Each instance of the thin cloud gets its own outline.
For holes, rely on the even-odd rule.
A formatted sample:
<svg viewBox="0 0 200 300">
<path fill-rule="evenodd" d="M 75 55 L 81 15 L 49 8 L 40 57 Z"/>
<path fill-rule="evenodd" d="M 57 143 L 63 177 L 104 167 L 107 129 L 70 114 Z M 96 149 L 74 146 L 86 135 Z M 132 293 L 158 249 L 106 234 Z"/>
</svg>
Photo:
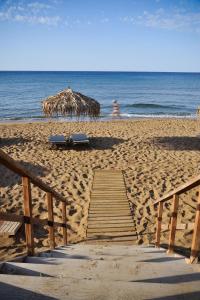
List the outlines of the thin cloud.
<svg viewBox="0 0 200 300">
<path fill-rule="evenodd" d="M 0 21 L 6 21 L 19 22 L 37 24 L 52 26 L 57 26 L 62 21 L 60 16 L 56 15 L 55 16 L 49 15 L 47 15 L 47 10 L 51 9 L 53 7 L 50 5 L 38 2 L 31 2 L 29 3 L 22 1 L 19 2 L 14 5 L 10 5 L 10 1 L 8 1 L 6 6 L 4 10 L 0 11 Z"/>
<path fill-rule="evenodd" d="M 29 3 L 28 2 L 27 7 L 34 10 L 39 11 L 46 9 L 50 9 L 51 7 L 50 5 L 38 2 L 31 2 L 33 3 Z"/>
<path fill-rule="evenodd" d="M 123 22 L 127 23 L 131 23 L 135 25 L 143 26 L 151 28 L 157 28 L 170 30 L 185 31 L 190 31 L 199 32 L 200 28 L 200 14 L 199 12 L 189 13 L 184 13 L 181 11 L 175 11 L 170 13 L 170 14 L 165 12 L 163 8 L 159 9 L 153 13 L 147 12 L 149 11 L 144 11 L 142 15 L 136 16 L 125 16 L 120 18 L 120 21 Z"/>
</svg>

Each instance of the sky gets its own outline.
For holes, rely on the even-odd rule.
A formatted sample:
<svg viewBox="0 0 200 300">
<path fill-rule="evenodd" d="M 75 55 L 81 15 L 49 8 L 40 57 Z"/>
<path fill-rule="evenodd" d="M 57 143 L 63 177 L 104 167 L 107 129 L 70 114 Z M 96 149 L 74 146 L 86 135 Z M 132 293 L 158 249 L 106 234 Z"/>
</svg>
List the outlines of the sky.
<svg viewBox="0 0 200 300">
<path fill-rule="evenodd" d="M 145 71 L 200 72 L 200 0 L 67 0 L 0 0 L 0 70 L 18 70 L 89 71 Z"/>
</svg>

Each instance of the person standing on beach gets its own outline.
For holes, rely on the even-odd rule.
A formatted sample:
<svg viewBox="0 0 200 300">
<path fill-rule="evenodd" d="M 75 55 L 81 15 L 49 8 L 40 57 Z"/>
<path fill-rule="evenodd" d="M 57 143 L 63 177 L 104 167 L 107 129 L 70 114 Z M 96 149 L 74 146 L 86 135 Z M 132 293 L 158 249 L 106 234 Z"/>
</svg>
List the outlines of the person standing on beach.
<svg viewBox="0 0 200 300">
<path fill-rule="evenodd" d="M 120 108 L 118 103 L 117 100 L 113 100 L 112 104 L 113 102 L 113 106 L 112 117 L 120 117 Z"/>
</svg>

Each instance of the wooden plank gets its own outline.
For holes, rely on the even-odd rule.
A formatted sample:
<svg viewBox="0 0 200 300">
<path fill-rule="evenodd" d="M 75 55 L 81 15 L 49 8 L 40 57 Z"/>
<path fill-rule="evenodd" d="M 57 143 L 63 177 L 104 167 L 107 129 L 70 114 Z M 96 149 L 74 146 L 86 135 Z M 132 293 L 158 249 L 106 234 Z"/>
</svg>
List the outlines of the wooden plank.
<svg viewBox="0 0 200 300">
<path fill-rule="evenodd" d="M 114 182 L 111 183 L 111 182 L 108 183 L 100 181 L 101 182 L 97 182 L 93 183 L 93 188 L 97 188 L 100 187 L 98 188 L 105 187 L 106 189 L 108 188 L 112 188 L 113 190 L 113 186 Z M 124 188 L 124 183 L 121 181 L 120 183 L 118 180 L 117 185 L 117 186 L 122 188 L 123 190 Z M 116 186 L 116 182 L 115 180 L 115 184 Z"/>
<path fill-rule="evenodd" d="M 160 247 L 160 236 L 161 232 L 162 220 L 163 207 L 163 203 L 161 202 L 159 202 L 158 211 L 157 221 L 156 232 L 156 238 L 155 245 L 156 247 Z"/>
<path fill-rule="evenodd" d="M 111 204 L 110 201 L 93 201 L 90 203 L 90 207 L 96 206 L 101 207 L 126 207 L 129 209 L 130 209 L 130 205 L 129 207 L 128 203 L 124 203 L 122 201 L 118 202 L 113 201 Z M 125 200 L 123 201 L 125 202 Z"/>
<path fill-rule="evenodd" d="M 92 198 L 95 197 L 99 197 L 97 196 L 103 197 L 110 198 L 108 197 L 116 198 L 116 199 L 121 197 L 122 198 L 126 199 L 127 196 L 125 192 L 116 193 L 115 191 L 107 192 L 109 191 L 104 191 L 98 192 L 94 191 L 96 192 L 93 192 L 91 196 Z"/>
<path fill-rule="evenodd" d="M 111 238 L 118 237 L 132 236 L 136 236 L 134 229 L 133 231 L 129 231 L 115 232 L 103 232 L 95 234 L 93 233 L 88 233 L 88 235 L 86 236 L 90 237 L 94 236 L 98 237 L 96 236 L 108 237 L 110 236 Z"/>
<path fill-rule="evenodd" d="M 124 203 L 129 204 L 128 203 L 128 202 L 126 203 L 127 199 L 125 197 L 121 198 L 108 198 L 103 196 L 98 198 L 94 197 L 96 198 L 91 197 L 92 201 L 89 203 L 93 203 L 93 202 L 98 204 L 99 203 L 103 203 L 107 204 L 106 203 L 111 205 L 117 203 L 115 204 Z"/>
<path fill-rule="evenodd" d="M 131 214 L 129 214 L 125 212 L 126 213 L 120 212 L 112 212 L 108 213 L 110 212 L 104 213 L 100 212 L 98 213 L 94 212 L 90 212 L 90 215 L 96 217 L 100 217 L 105 216 L 109 217 L 110 215 L 110 217 L 117 216 L 120 220 L 121 218 L 122 217 L 127 216 L 131 216 Z"/>
<path fill-rule="evenodd" d="M 15 234 L 20 226 L 21 226 L 21 223 L 17 222 L 12 222 L 12 224 L 11 224 L 9 229 L 8 232 L 9 230 L 9 235 L 15 235 Z"/>
<path fill-rule="evenodd" d="M 156 205 L 160 202 L 164 202 L 172 198 L 174 194 L 175 194 L 179 195 L 188 191 L 195 187 L 199 186 L 200 184 L 200 175 L 197 176 L 190 180 L 186 183 L 173 190 L 161 197 L 153 203 Z"/>
<path fill-rule="evenodd" d="M 129 213 L 130 211 L 131 210 L 126 207 L 119 207 L 121 208 L 115 207 L 92 207 L 91 209 L 90 207 L 90 211 L 91 213 L 95 212 L 99 213 L 100 212 L 121 212 L 121 211 Z"/>
<path fill-rule="evenodd" d="M 100 209 L 104 208 L 105 209 L 118 209 L 118 210 L 122 208 L 123 209 L 131 210 L 130 209 L 130 207 L 126 204 L 113 204 L 112 206 L 109 204 L 96 204 L 96 207 L 94 203 L 93 202 L 91 206 L 90 204 L 90 209 Z"/>
<path fill-rule="evenodd" d="M 130 216 L 122 216 L 121 215 L 120 220 L 118 216 L 109 216 L 111 217 L 104 216 L 100 217 L 96 216 L 98 217 L 94 216 L 89 216 L 88 220 L 89 222 L 97 220 L 95 221 L 117 221 L 115 220 L 122 221 L 129 220 L 133 221 L 132 217 Z"/>
<path fill-rule="evenodd" d="M 101 222 L 97 221 L 99 222 L 90 222 L 90 225 L 89 223 L 88 228 L 100 228 L 117 227 L 119 228 L 124 227 L 129 227 L 133 228 L 134 227 L 134 223 L 130 221 L 125 221 L 117 223 L 119 222 L 116 221 L 112 222 L 106 221 L 108 222 Z"/>
<path fill-rule="evenodd" d="M 92 188 L 90 205 L 88 219 L 87 238 L 88 236 L 89 241 L 91 236 L 93 240 L 101 240 L 105 241 L 107 238 L 109 242 L 113 239 L 117 239 L 116 242 L 125 236 L 126 240 L 135 240 L 136 236 L 135 228 L 132 220 L 130 208 L 129 203 L 127 197 L 126 190 L 123 177 L 121 171 L 114 171 L 115 175 L 111 170 L 107 176 L 99 171 L 95 173 Z"/>
<path fill-rule="evenodd" d="M 104 226 L 96 227 L 88 227 L 87 231 L 88 233 L 93 232 L 115 232 L 128 231 L 132 231 L 134 232 L 133 228 L 133 224 L 132 223 L 130 227 L 129 225 L 127 226 L 122 225 L 120 226 L 114 226 L 113 224 L 109 224 L 112 226 L 108 226 L 104 224 Z"/>
<path fill-rule="evenodd" d="M 47 200 L 48 216 L 48 224 L 49 234 L 50 248 L 53 249 L 55 248 L 55 244 L 54 227 L 54 223 L 53 206 L 53 199 L 52 194 L 47 192 L 46 195 Z"/>
<path fill-rule="evenodd" d="M 194 226 L 194 230 L 192 240 L 191 252 L 190 259 L 190 263 L 197 263 L 198 261 L 198 257 L 200 250 L 200 189 L 199 192 L 198 201 L 197 203 L 195 219 Z"/>
<path fill-rule="evenodd" d="M 112 183 L 112 185 L 117 185 L 115 189 L 113 186 L 106 186 L 106 184 L 102 184 L 100 187 L 99 185 L 97 186 L 93 185 L 93 189 L 97 190 L 101 190 L 102 188 L 109 191 L 111 190 L 114 191 L 112 190 L 119 191 L 124 191 L 122 192 L 126 191 L 123 185 L 122 187 L 120 183 L 120 185 L 115 182 L 116 183 Z"/>
<path fill-rule="evenodd" d="M 62 218 L 63 228 L 62 226 L 63 230 L 63 244 L 64 246 L 67 245 L 67 225 L 66 210 L 66 202 L 62 202 Z"/>
<path fill-rule="evenodd" d="M 6 233 L 4 232 L 8 230 L 6 229 L 10 226 L 8 226 L 8 222 L 6 222 L 2 224 L 1 228 L 2 232 Z"/>
<path fill-rule="evenodd" d="M 129 227 L 133 228 L 133 222 L 122 222 L 118 223 L 118 222 L 116 223 L 112 222 L 108 222 L 104 223 L 106 222 L 99 223 L 95 222 L 97 223 L 92 223 L 90 222 L 89 226 L 88 224 L 88 229 L 101 228 L 110 228 L 108 227 L 114 228 Z"/>
<path fill-rule="evenodd" d="M 32 214 L 32 203 L 31 192 L 30 179 L 27 177 L 22 177 L 23 194 L 24 206 L 25 225 L 25 231 L 26 239 L 27 251 L 28 255 L 34 255 L 34 244 L 33 233 Z"/>
<path fill-rule="evenodd" d="M 111 207 L 109 206 L 118 207 L 122 206 L 130 208 L 129 204 L 127 203 L 122 202 L 122 201 L 119 202 L 113 201 L 111 204 L 110 201 L 92 201 L 92 203 L 90 203 L 90 207 L 96 206 L 101 207 L 101 206 L 106 207 Z"/>
<path fill-rule="evenodd" d="M 171 253 L 174 251 L 175 238 L 176 230 L 177 220 L 177 216 L 179 201 L 179 197 L 176 193 L 173 197 L 172 210 L 172 214 L 170 228 L 169 242 L 168 251 L 166 252 Z"/>
</svg>

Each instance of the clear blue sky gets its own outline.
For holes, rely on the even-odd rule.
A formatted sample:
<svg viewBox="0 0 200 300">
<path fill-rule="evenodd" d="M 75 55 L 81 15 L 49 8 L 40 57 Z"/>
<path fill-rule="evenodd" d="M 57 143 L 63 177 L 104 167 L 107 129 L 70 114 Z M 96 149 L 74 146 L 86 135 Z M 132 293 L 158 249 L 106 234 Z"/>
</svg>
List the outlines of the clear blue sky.
<svg viewBox="0 0 200 300">
<path fill-rule="evenodd" d="M 39 1 L 29 0 L 0 0 L 0 70 L 98 70 L 157 71 L 183 71 L 200 72 L 200 0 L 67 0 L 43 0 Z"/>
</svg>

